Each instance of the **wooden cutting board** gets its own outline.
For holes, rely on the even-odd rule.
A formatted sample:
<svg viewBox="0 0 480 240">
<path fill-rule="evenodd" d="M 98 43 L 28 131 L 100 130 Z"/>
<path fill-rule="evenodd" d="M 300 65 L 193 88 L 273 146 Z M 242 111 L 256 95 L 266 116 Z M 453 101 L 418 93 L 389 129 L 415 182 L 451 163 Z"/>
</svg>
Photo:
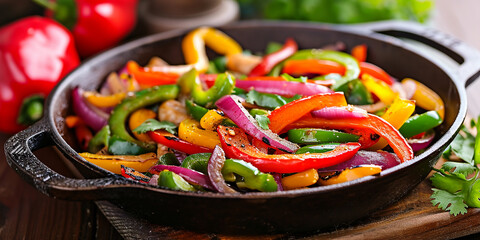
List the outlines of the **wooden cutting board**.
<svg viewBox="0 0 480 240">
<path fill-rule="evenodd" d="M 156 239 L 160 238 L 175 239 L 291 239 L 299 238 L 328 239 L 426 239 L 450 239 L 475 234 L 471 236 L 480 239 L 480 208 L 470 209 L 466 215 L 453 216 L 433 206 L 430 201 L 431 189 L 430 180 L 426 179 L 422 182 L 405 197 L 398 202 L 387 208 L 376 212 L 372 215 L 347 226 L 338 226 L 330 231 L 299 234 L 289 234 L 245 236 L 199 233 L 150 223 L 118 208 L 110 202 L 102 201 L 95 203 L 124 239 Z"/>
</svg>

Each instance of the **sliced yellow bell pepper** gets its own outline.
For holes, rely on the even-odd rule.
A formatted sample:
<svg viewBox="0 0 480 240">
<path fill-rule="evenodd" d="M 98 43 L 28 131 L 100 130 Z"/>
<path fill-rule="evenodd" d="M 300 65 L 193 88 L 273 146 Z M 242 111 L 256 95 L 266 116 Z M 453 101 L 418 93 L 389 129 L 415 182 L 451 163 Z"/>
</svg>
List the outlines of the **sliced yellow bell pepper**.
<svg viewBox="0 0 480 240">
<path fill-rule="evenodd" d="M 381 102 L 385 103 L 386 105 L 390 105 L 395 99 L 398 95 L 398 93 L 394 92 L 387 83 L 375 78 L 368 74 L 362 74 L 361 79 L 362 83 L 364 84 L 368 91 L 372 92 L 373 93 L 379 98 Z"/>
<path fill-rule="evenodd" d="M 157 115 L 154 111 L 147 109 L 141 108 L 132 113 L 129 119 L 129 128 L 132 130 L 138 127 L 139 126 L 148 119 L 155 119 Z M 137 139 L 144 142 L 153 142 L 151 138 L 145 133 L 140 134 L 132 131 L 132 132 Z"/>
<path fill-rule="evenodd" d="M 194 144 L 200 146 L 206 147 L 210 149 L 214 149 L 216 145 L 221 145 L 217 132 L 209 130 L 205 130 L 200 128 L 201 127 L 199 122 L 193 119 L 186 119 L 180 123 L 178 130 L 178 134 L 179 138 L 183 140 Z"/>
<path fill-rule="evenodd" d="M 380 166 L 372 165 L 364 165 L 362 166 L 361 166 L 349 169 L 346 169 L 339 174 L 340 175 L 329 177 L 329 178 L 325 180 L 321 178 L 319 179 L 318 183 L 321 185 L 330 185 L 337 184 L 350 181 L 361 178 L 367 176 L 378 174 L 382 171 Z"/>
<path fill-rule="evenodd" d="M 408 78 L 402 80 L 402 83 L 411 82 L 415 83 L 416 89 L 412 97 L 413 100 L 415 100 L 417 105 L 422 108 L 426 110 L 432 110 L 437 111 L 441 118 L 444 119 L 445 110 L 444 109 L 444 103 L 440 96 L 432 90 L 423 84 L 415 80 Z"/>
<path fill-rule="evenodd" d="M 290 190 L 295 189 L 302 188 L 315 184 L 319 179 L 319 175 L 316 169 L 311 169 L 301 172 L 282 178 L 281 180 L 284 190 Z"/>
<path fill-rule="evenodd" d="M 202 27 L 192 31 L 183 38 L 182 47 L 185 58 L 187 64 L 193 65 L 196 70 L 200 72 L 205 72 L 208 68 L 209 61 L 205 50 L 205 45 L 211 48 L 217 53 L 228 56 L 240 53 L 242 52 L 242 48 L 238 43 L 228 36 L 222 32 L 218 30 L 208 27 Z"/>
<path fill-rule="evenodd" d="M 390 106 L 387 110 L 381 117 L 388 122 L 394 127 L 398 129 L 404 124 L 413 113 L 415 109 L 415 101 L 404 99 L 397 97 Z M 371 150 L 377 150 L 382 149 L 388 145 L 387 139 L 381 138 L 378 142 L 369 148 Z"/>
<path fill-rule="evenodd" d="M 148 153 L 140 155 L 135 156 L 123 155 L 108 155 L 94 154 L 86 152 L 78 154 L 88 161 L 102 168 L 112 172 L 116 174 L 121 174 L 121 165 L 134 169 L 139 172 L 146 172 L 151 167 L 155 165 L 158 161 L 155 153 Z"/>
<path fill-rule="evenodd" d="M 117 105 L 126 97 L 126 93 L 118 93 L 110 95 L 101 95 L 98 93 L 89 91 L 85 91 L 83 95 L 88 102 L 97 107 L 112 107 Z"/>
<path fill-rule="evenodd" d="M 214 131 L 216 131 L 217 127 L 225 118 L 223 114 L 224 113 L 218 110 L 214 109 L 213 110 L 209 110 L 201 119 L 200 122 L 200 126 L 204 129 Z"/>
</svg>

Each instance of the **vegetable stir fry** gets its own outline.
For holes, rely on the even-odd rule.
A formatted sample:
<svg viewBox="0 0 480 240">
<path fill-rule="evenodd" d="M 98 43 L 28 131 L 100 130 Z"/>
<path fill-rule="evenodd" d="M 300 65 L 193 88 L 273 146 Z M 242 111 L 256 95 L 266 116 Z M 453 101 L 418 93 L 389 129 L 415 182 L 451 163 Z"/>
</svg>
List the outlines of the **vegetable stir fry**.
<svg viewBox="0 0 480 240">
<path fill-rule="evenodd" d="M 343 183 L 367 176 L 375 176 L 384 170 L 413 159 L 415 154 L 425 150 L 435 137 L 434 128 L 442 123 L 444 115 L 444 104 L 437 94 L 416 80 L 406 79 L 399 81 L 377 66 L 367 62 L 367 51 L 374 51 L 365 45 L 351 46 L 351 54 L 338 48 L 339 44 L 317 49 L 300 49 L 293 37 L 286 40 L 284 44 L 271 43 L 263 56 L 252 55 L 227 35 L 215 29 L 203 27 L 186 34 L 182 44 L 186 65 L 170 65 L 156 56 L 144 67 L 133 61 L 127 62 L 124 68 L 109 75 L 98 91 L 87 91 L 78 87 L 73 89 L 73 109 L 75 114 L 66 118 L 67 126 L 74 130 L 84 159 L 114 173 L 148 184 L 179 191 L 206 191 L 233 193 L 257 191 L 272 192 Z M 208 59 L 205 47 L 213 49 L 220 57 Z"/>
</svg>

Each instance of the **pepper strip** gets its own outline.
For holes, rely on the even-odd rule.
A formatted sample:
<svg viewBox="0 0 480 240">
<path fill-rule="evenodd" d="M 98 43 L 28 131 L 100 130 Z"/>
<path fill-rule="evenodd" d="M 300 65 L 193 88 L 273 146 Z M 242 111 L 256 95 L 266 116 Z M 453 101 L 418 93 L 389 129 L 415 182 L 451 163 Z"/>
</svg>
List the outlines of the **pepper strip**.
<svg viewBox="0 0 480 240">
<path fill-rule="evenodd" d="M 360 66 L 361 74 L 359 75 L 368 74 L 388 84 L 388 85 L 392 85 L 393 83 L 392 79 L 389 74 L 379 67 L 373 64 L 366 62 L 360 62 L 359 65 Z"/>
<path fill-rule="evenodd" d="M 443 121 L 445 112 L 444 103 L 440 96 L 432 90 L 423 84 L 415 80 L 408 78 L 402 80 L 402 84 L 409 84 L 406 82 L 412 82 L 415 84 L 416 88 L 411 100 L 415 100 L 417 105 L 418 106 L 426 110 L 433 110 L 437 111 Z"/>
<path fill-rule="evenodd" d="M 99 93 L 87 91 L 83 93 L 83 95 L 88 102 L 97 107 L 111 107 L 115 106 L 121 102 L 126 96 L 126 93 L 118 93 L 110 95 L 100 95 Z"/>
<path fill-rule="evenodd" d="M 380 166 L 372 165 L 363 165 L 365 166 L 361 166 L 349 169 L 346 169 L 336 176 L 329 177 L 325 180 L 321 178 L 318 182 L 321 185 L 331 185 L 351 181 L 367 176 L 379 174 L 381 172 L 381 168 Z"/>
<path fill-rule="evenodd" d="M 148 153 L 140 155 L 135 156 L 125 155 L 103 155 L 87 153 L 80 153 L 78 154 L 88 161 L 102 168 L 117 174 L 121 174 L 121 165 L 132 168 L 140 172 L 146 172 L 151 167 L 155 165 L 158 160 L 155 153 Z"/>
<path fill-rule="evenodd" d="M 214 149 L 216 145 L 220 145 L 220 141 L 215 131 L 201 129 L 200 123 L 195 120 L 191 119 L 186 119 L 179 124 L 178 132 L 179 138 L 183 140 L 199 146 L 205 147 L 210 149 Z"/>
<path fill-rule="evenodd" d="M 351 133 L 349 130 L 354 129 L 361 133 L 366 130 L 368 131 L 366 135 L 371 131 L 386 139 L 389 144 L 400 159 L 403 162 L 413 159 L 414 153 L 412 149 L 400 132 L 389 123 L 376 115 L 368 114 L 367 118 L 355 119 L 329 119 L 309 117 L 304 117 L 298 121 L 288 126 L 287 128 L 299 128 L 307 126 L 334 129 L 342 129 Z"/>
<path fill-rule="evenodd" d="M 382 81 L 375 78 L 368 74 L 362 74 L 361 78 L 362 82 L 367 89 L 371 92 L 375 94 L 380 100 L 382 102 L 386 104 L 387 105 L 389 105 L 397 98 L 398 94 L 391 89 L 389 85 Z"/>
<path fill-rule="evenodd" d="M 326 107 L 341 106 L 346 106 L 347 104 L 343 93 L 337 92 L 335 93 L 328 93 L 315 95 L 303 98 L 293 101 L 278 108 L 271 112 L 269 116 L 270 122 L 269 127 L 274 133 L 278 133 L 284 128 L 291 123 L 299 119 L 303 116 L 311 112 L 312 110 Z"/>
<path fill-rule="evenodd" d="M 361 44 L 353 47 L 351 51 L 351 55 L 359 62 L 365 62 L 367 57 L 367 47 L 365 44 Z"/>
<path fill-rule="evenodd" d="M 319 179 L 319 175 L 316 169 L 311 169 L 301 172 L 282 178 L 281 181 L 284 190 L 292 190 L 294 189 L 307 187 L 316 183 Z"/>
<path fill-rule="evenodd" d="M 138 65 L 135 61 L 129 61 L 127 64 L 127 69 L 128 71 L 140 85 L 153 86 L 160 85 L 175 84 L 179 78 L 179 74 L 171 72 L 156 71 L 152 68 L 143 68 Z"/>
<path fill-rule="evenodd" d="M 288 38 L 282 48 L 270 54 L 265 55 L 260 63 L 253 68 L 247 76 L 252 77 L 263 76 L 267 74 L 272 70 L 274 66 L 286 59 L 292 55 L 297 51 L 298 47 L 296 42 L 292 38 Z"/>
<path fill-rule="evenodd" d="M 411 100 L 402 99 L 397 97 L 394 101 L 384 114 L 381 117 L 388 122 L 394 127 L 398 130 L 408 120 L 415 110 L 415 102 Z M 382 149 L 388 145 L 388 141 L 383 138 L 381 138 L 376 144 L 369 148 L 371 150 L 378 150 Z"/>
<path fill-rule="evenodd" d="M 209 63 L 207 55 L 206 56 L 205 45 L 211 48 L 216 52 L 220 54 L 225 55 L 228 57 L 232 55 L 241 53 L 242 49 L 240 45 L 231 38 L 222 32 L 212 28 L 208 27 L 202 27 L 192 31 L 186 35 L 182 42 L 182 47 L 186 63 L 192 65 L 197 71 L 201 72 L 205 72 L 208 68 Z"/>
<path fill-rule="evenodd" d="M 261 152 L 249 142 L 246 134 L 242 129 L 234 127 L 227 127 L 219 125 L 217 131 L 223 148 L 227 156 L 230 158 L 240 159 L 249 162 L 263 172 L 292 173 L 304 171 L 308 169 L 314 168 L 316 169 L 335 165 L 345 161 L 353 157 L 360 148 L 360 143 L 351 143 L 341 144 L 333 150 L 328 152 L 322 153 L 294 154 L 269 155 Z"/>
<path fill-rule="evenodd" d="M 174 99 L 178 96 L 179 89 L 177 85 L 164 85 L 160 86 L 157 86 L 137 92 L 135 97 L 126 98 L 118 105 L 114 109 L 109 119 L 108 124 L 110 127 L 112 135 L 115 135 L 125 140 L 136 144 L 148 151 L 155 151 L 155 145 L 139 141 L 133 138 L 129 133 L 125 126 L 125 124 L 129 115 L 136 110 L 144 107 L 150 105 L 170 99 Z"/>
<path fill-rule="evenodd" d="M 214 150 L 208 148 L 196 145 L 186 141 L 182 140 L 174 135 L 162 130 L 157 130 L 159 131 L 151 131 L 147 133 L 150 138 L 154 141 L 161 144 L 173 149 L 189 154 L 204 153 L 210 153 Z"/>
</svg>

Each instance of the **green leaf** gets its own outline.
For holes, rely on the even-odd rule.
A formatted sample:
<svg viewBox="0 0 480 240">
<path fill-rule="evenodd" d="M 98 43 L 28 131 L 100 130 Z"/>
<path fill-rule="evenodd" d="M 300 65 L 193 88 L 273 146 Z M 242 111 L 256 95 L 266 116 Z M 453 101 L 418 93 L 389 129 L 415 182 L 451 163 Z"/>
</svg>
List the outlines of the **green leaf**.
<svg viewBox="0 0 480 240">
<path fill-rule="evenodd" d="M 176 126 L 174 123 L 167 121 L 160 121 L 153 119 L 148 119 L 138 127 L 133 130 L 133 132 L 138 133 L 145 133 L 150 131 L 161 130 L 165 130 L 170 133 L 175 134 L 176 134 Z"/>
<path fill-rule="evenodd" d="M 281 75 L 281 77 L 288 81 L 296 82 L 300 82 L 305 83 L 308 79 L 307 77 L 303 76 L 301 76 L 297 78 L 293 77 L 290 75 L 286 73 L 285 73 Z"/>
<path fill-rule="evenodd" d="M 262 107 L 270 109 L 274 109 L 278 107 L 282 106 L 290 102 L 301 98 L 301 95 L 296 95 L 293 97 L 289 98 L 283 97 L 279 95 L 266 93 L 261 93 L 254 90 L 251 90 L 246 96 L 246 100 L 248 103 L 255 104 Z"/>
<path fill-rule="evenodd" d="M 266 130 L 269 129 L 268 125 L 270 124 L 270 120 L 267 116 L 263 115 L 256 115 L 255 118 L 261 128 Z"/>
<path fill-rule="evenodd" d="M 471 164 L 473 165 L 474 148 L 475 144 L 475 137 L 463 126 L 460 132 L 455 138 L 451 144 L 452 151 L 460 158 L 466 162 Z"/>
<path fill-rule="evenodd" d="M 470 182 L 470 188 L 467 194 L 466 198 L 466 202 L 469 207 L 480 207 L 480 180 L 478 179 L 476 179 L 473 183 L 472 185 Z"/>
<path fill-rule="evenodd" d="M 442 169 L 461 178 L 465 180 L 468 175 L 473 173 L 478 169 L 475 167 L 468 163 L 454 162 L 447 162 L 442 165 Z"/>
<path fill-rule="evenodd" d="M 433 190 L 433 194 L 431 196 L 431 201 L 434 206 L 438 205 L 438 208 L 448 211 L 455 216 L 459 214 L 463 214 L 467 213 L 467 208 L 468 206 L 464 202 L 463 196 L 456 194 L 452 194 L 446 191 L 439 189 L 431 189 Z"/>
<path fill-rule="evenodd" d="M 433 186 L 439 189 L 441 189 L 449 192 L 453 194 L 462 191 L 464 184 L 467 181 L 464 179 L 462 179 L 456 176 L 449 175 L 440 173 L 441 172 L 436 172 L 430 179 L 431 181 Z"/>
</svg>

